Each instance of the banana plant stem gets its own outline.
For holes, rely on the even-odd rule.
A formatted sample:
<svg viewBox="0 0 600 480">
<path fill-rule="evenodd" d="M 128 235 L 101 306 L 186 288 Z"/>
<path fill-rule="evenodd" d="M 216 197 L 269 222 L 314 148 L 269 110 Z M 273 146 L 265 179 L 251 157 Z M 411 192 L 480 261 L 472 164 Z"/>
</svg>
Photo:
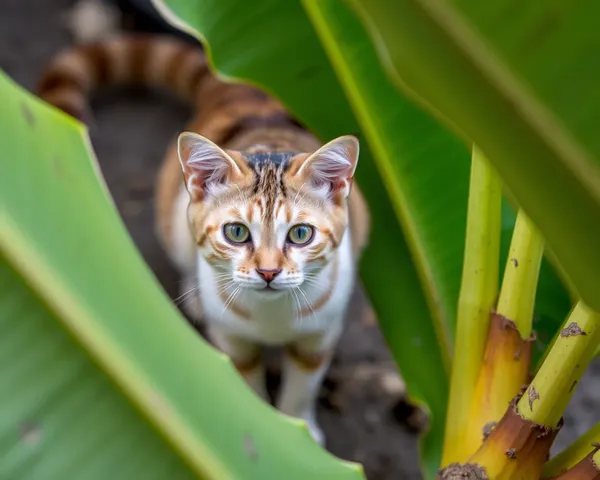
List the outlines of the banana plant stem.
<svg viewBox="0 0 600 480">
<path fill-rule="evenodd" d="M 531 335 L 533 314 L 538 280 L 543 253 L 543 237 L 521 209 L 518 214 L 514 230 L 497 307 L 497 313 L 514 322 L 523 338 L 527 338 Z"/>
<path fill-rule="evenodd" d="M 473 146 L 464 261 L 458 308 L 456 335 L 447 420 L 445 433 L 443 465 L 464 461 L 471 455 L 481 441 L 481 433 L 472 434 L 464 427 L 469 424 L 469 417 L 482 361 L 491 314 L 498 291 L 501 202 L 501 182 L 480 150 Z"/>
<path fill-rule="evenodd" d="M 544 467 L 542 478 L 546 478 L 555 476 L 566 470 L 571 468 L 588 455 L 593 450 L 595 445 L 600 443 L 600 421 L 568 447 L 564 450 L 549 460 Z"/>
<path fill-rule="evenodd" d="M 558 474 L 557 476 L 551 477 L 541 477 L 550 480 L 600 480 L 600 469 L 599 465 L 600 457 L 599 448 L 596 444 L 590 453 L 579 462 L 571 468 Z"/>
<path fill-rule="evenodd" d="M 592 458 L 597 469 L 600 464 L 600 450 L 596 444 L 595 448 L 596 450 Z"/>
<path fill-rule="evenodd" d="M 553 427 L 557 426 L 576 387 L 592 358 L 600 340 L 600 315 L 590 309 L 580 301 L 573 309 L 551 349 L 535 377 L 518 403 L 518 410 L 522 417 L 538 424 Z"/>
</svg>

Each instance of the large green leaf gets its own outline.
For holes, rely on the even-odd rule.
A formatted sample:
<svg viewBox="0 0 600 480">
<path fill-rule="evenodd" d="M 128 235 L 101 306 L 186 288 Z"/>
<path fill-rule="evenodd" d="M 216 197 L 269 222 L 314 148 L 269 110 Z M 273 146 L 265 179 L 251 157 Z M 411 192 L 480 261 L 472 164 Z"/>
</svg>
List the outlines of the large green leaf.
<svg viewBox="0 0 600 480">
<path fill-rule="evenodd" d="M 411 247 L 424 271 L 424 277 L 432 279 L 427 288 L 433 290 L 432 295 L 441 302 L 447 302 L 441 309 L 442 313 L 451 312 L 446 318 L 442 318 L 453 332 L 462 258 L 464 237 L 469 168 L 468 153 L 459 140 L 427 116 L 397 91 L 381 69 L 374 47 L 365 37 L 366 33 L 355 14 L 340 2 L 333 0 L 303 0 L 306 5 L 361 127 L 375 154 L 374 159 L 384 173 L 382 177 L 409 240 Z M 534 322 L 538 340 L 535 351 L 536 359 L 541 354 L 569 311 L 571 304 L 570 298 L 548 261 L 543 259 Z M 508 201 L 503 201 L 502 236 L 500 260 L 502 267 L 506 262 L 516 216 Z M 414 139 L 426 139 L 423 143 Z"/>
<path fill-rule="evenodd" d="M 362 278 L 377 312 L 380 323 L 413 397 L 427 404 L 433 415 L 432 434 L 424 443 L 425 464 L 431 475 L 439 465 L 448 384 L 447 373 L 453 333 L 463 253 L 469 166 L 469 150 L 447 131 L 404 98 L 384 73 L 366 32 L 352 11 L 342 2 L 330 0 L 305 2 L 310 20 L 297 2 L 221 0 L 154 0 L 156 4 L 176 26 L 205 40 L 213 65 L 223 77 L 258 83 L 279 98 L 324 140 L 346 133 L 360 131 L 365 137 L 358 173 L 358 182 L 368 198 L 373 217 L 371 243 L 362 263 Z M 536 327 L 544 338 L 551 338 L 569 308 L 568 299 L 552 271 L 543 276 L 548 280 L 541 292 Z M 507 207 L 502 237 L 510 240 L 515 217 Z M 324 48 L 311 27 L 311 19 Z M 509 242 L 504 242 L 504 261 Z M 552 297 L 554 303 L 544 302 Z"/>
<path fill-rule="evenodd" d="M 584 301 L 598 311 L 600 304 L 597 285 L 600 281 L 600 167 L 600 137 L 596 134 L 600 118 L 600 97 L 597 92 L 598 52 L 600 48 L 600 31 L 597 27 L 600 5 L 592 0 L 555 1 L 535 0 L 525 3 L 506 0 L 483 2 L 476 0 L 456 0 L 451 2 L 416 0 L 352 0 L 351 3 L 362 16 L 379 48 L 381 58 L 397 82 L 431 110 L 447 120 L 456 130 L 476 143 L 493 163 L 516 199 L 540 229 L 553 252 Z"/>
<path fill-rule="evenodd" d="M 363 479 L 360 466 L 339 461 L 313 442 L 304 424 L 279 414 L 250 391 L 227 359 L 195 334 L 161 289 L 131 241 L 100 181 L 83 127 L 65 115 L 35 99 L 0 74 L 0 96 L 3 100 L 0 128 L 0 372 L 0 478 L 19 479 L 195 478 L 216 479 L 314 478 Z"/>
</svg>

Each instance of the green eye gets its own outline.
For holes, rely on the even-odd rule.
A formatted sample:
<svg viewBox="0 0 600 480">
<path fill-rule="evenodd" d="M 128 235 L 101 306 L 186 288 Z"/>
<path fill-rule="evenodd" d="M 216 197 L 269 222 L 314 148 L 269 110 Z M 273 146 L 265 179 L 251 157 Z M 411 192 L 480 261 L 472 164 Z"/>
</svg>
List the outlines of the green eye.
<svg viewBox="0 0 600 480">
<path fill-rule="evenodd" d="M 312 239 L 313 235 L 313 227 L 306 225 L 295 225 L 290 231 L 288 235 L 288 241 L 293 244 L 298 245 L 305 245 L 309 243 Z"/>
<path fill-rule="evenodd" d="M 230 224 L 226 224 L 224 227 L 224 234 L 227 239 L 228 240 L 233 243 L 244 243 L 248 241 L 250 237 L 250 233 L 248 229 L 245 225 L 238 223 L 234 223 Z"/>
</svg>

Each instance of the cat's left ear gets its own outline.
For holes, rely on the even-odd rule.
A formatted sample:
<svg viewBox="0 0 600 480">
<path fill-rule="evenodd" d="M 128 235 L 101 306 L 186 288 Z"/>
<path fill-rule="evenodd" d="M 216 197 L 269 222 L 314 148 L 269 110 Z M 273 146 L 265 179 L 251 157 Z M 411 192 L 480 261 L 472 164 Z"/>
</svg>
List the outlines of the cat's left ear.
<svg viewBox="0 0 600 480">
<path fill-rule="evenodd" d="M 238 152 L 224 150 L 207 138 L 191 132 L 184 132 L 179 135 L 177 147 L 179 159 L 183 170 L 185 184 L 190 195 L 193 200 L 202 200 L 206 194 L 213 193 L 233 182 L 241 182 L 248 173 L 248 168 Z"/>
<path fill-rule="evenodd" d="M 305 176 L 316 186 L 329 185 L 330 189 L 335 192 L 341 192 L 345 197 L 349 195 L 352 182 L 359 156 L 359 142 L 356 136 L 350 135 L 346 135 L 337 138 L 329 142 L 305 159 L 297 173 L 299 175 Z"/>
</svg>

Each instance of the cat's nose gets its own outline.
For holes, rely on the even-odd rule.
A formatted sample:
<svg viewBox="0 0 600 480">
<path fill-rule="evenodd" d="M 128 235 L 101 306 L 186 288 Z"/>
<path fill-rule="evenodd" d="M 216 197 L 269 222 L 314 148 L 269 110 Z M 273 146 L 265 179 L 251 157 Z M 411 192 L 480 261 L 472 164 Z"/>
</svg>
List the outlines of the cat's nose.
<svg viewBox="0 0 600 480">
<path fill-rule="evenodd" d="M 269 269 L 257 268 L 256 270 L 259 275 L 268 283 L 270 283 L 282 270 L 281 268 Z"/>
</svg>

